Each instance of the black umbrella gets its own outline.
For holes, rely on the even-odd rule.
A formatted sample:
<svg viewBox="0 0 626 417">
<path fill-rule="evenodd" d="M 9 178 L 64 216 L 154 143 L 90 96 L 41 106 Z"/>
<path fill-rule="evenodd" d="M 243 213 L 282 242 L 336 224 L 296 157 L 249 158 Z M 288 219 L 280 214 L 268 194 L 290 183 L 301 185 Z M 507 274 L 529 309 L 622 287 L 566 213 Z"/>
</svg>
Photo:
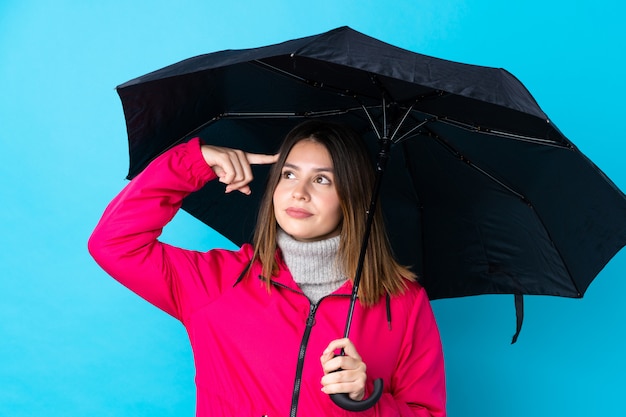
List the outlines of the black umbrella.
<svg viewBox="0 0 626 417">
<path fill-rule="evenodd" d="M 412 266 L 432 299 L 484 294 L 515 294 L 520 333 L 523 294 L 537 294 L 580 297 L 610 258 L 626 244 L 626 199 L 623 193 L 556 128 L 523 85 L 505 70 L 458 63 L 409 52 L 343 27 L 322 34 L 255 49 L 223 51 L 191 58 L 130 81 L 118 87 L 126 118 L 130 152 L 129 179 L 139 173 L 153 158 L 176 144 L 198 135 L 207 143 L 239 148 L 252 152 L 273 153 L 289 128 L 307 118 L 323 118 L 352 126 L 371 143 L 373 155 L 377 155 L 381 205 L 394 251 L 401 262 Z M 211 183 L 185 200 L 183 208 L 238 245 L 250 239 L 267 168 L 258 167 L 252 198 L 223 193 L 219 184 Z"/>
</svg>

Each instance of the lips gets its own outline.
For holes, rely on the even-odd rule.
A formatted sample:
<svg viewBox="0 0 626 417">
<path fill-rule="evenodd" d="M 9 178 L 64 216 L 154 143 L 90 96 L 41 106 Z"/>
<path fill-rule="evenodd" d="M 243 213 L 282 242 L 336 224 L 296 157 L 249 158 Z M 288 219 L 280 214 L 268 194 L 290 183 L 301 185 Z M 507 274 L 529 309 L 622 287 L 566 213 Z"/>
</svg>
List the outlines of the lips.
<svg viewBox="0 0 626 417">
<path fill-rule="evenodd" d="M 285 211 L 287 215 L 293 218 L 300 219 L 308 218 L 308 217 L 312 216 L 312 213 L 311 213 L 306 210 L 300 208 L 290 207 L 285 210 Z"/>
</svg>

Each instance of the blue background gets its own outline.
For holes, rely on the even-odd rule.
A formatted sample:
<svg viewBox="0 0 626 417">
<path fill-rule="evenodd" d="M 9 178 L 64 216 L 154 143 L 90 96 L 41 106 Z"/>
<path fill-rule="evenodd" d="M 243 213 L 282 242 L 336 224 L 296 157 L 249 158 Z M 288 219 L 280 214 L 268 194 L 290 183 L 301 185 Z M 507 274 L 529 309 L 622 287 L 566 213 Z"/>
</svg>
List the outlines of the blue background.
<svg viewBox="0 0 626 417">
<path fill-rule="evenodd" d="M 130 79 L 188 57 L 217 50 L 254 47 L 321 32 L 344 25 L 410 50 L 466 63 L 507 68 L 525 84 L 557 126 L 622 189 L 626 189 L 624 114 L 625 11 L 622 1 L 463 0 L 241 1 L 23 1 L 0 1 L 0 203 L 0 416 L 193 416 L 195 403 L 193 362 L 183 326 L 127 291 L 101 271 L 87 254 L 86 241 L 106 204 L 125 185 L 127 150 L 123 114 L 114 87 Z M 445 349 L 450 416 L 559 416 L 620 415 L 623 410 L 626 335 L 623 322 L 626 312 L 624 275 L 626 256 L 622 250 L 599 275 L 581 300 L 527 296 L 524 328 L 517 345 L 509 345 L 515 323 L 513 296 L 486 296 L 433 302 Z M 201 251 L 228 244 L 184 212 L 165 230 L 165 241 Z"/>
</svg>

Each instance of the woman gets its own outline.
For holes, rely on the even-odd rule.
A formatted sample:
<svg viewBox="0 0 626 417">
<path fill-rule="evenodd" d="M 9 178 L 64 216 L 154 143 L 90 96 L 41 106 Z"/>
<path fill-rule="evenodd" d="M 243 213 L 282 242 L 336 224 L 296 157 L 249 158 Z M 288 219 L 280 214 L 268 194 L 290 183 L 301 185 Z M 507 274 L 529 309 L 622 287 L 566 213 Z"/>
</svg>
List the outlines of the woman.
<svg viewBox="0 0 626 417">
<path fill-rule="evenodd" d="M 445 390 L 443 358 L 439 335 L 426 293 L 415 281 L 413 274 L 393 260 L 379 214 L 374 221 L 352 324 L 351 340 L 342 338 L 349 299 L 373 183 L 373 172 L 364 146 L 353 132 L 336 124 L 312 121 L 297 126 L 287 135 L 277 155 L 261 155 L 203 144 L 196 138 L 163 154 L 141 173 L 110 203 L 89 241 L 90 252 L 103 269 L 136 293 L 181 321 L 188 331 L 196 363 L 197 416 L 341 416 L 353 414 L 335 406 L 327 394 L 346 393 L 356 401 L 369 396 L 374 379 L 383 378 L 385 390 L 377 404 L 360 416 L 445 416 Z M 163 227 L 174 217 L 184 197 L 215 178 L 226 185 L 225 192 L 250 193 L 251 164 L 272 164 L 267 190 L 262 202 L 253 245 L 244 244 L 239 251 L 213 250 L 203 253 L 174 247 L 157 241 Z M 345 356 L 334 355 L 343 348 Z"/>
</svg>

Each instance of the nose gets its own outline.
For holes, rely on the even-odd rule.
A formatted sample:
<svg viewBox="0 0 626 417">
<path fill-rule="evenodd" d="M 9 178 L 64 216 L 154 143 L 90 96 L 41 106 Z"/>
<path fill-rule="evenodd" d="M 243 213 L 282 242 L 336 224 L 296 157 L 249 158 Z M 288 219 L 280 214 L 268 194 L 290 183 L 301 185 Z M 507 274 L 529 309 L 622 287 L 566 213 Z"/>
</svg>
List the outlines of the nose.
<svg viewBox="0 0 626 417">
<path fill-rule="evenodd" d="M 308 200 L 310 195 L 309 194 L 309 184 L 305 181 L 298 181 L 294 186 L 292 190 L 292 197 L 293 199 L 302 200 Z"/>
</svg>

